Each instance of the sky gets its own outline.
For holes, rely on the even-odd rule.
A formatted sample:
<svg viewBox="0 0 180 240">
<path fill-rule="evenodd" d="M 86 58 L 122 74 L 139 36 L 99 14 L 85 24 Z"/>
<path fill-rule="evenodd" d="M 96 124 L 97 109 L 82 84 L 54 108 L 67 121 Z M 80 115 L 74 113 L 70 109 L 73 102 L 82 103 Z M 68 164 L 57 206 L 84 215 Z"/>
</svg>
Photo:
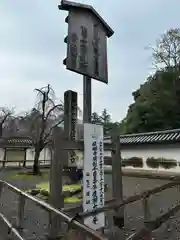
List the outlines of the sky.
<svg viewBox="0 0 180 240">
<path fill-rule="evenodd" d="M 58 5 L 61 1 L 53 0 L 35 0 L 31 1 L 23 0 L 0 0 L 0 106 L 15 107 L 17 112 L 26 111 L 34 106 L 35 98 L 36 97 L 34 89 L 45 86 L 49 83 L 55 91 L 57 98 L 63 100 L 64 91 L 71 89 L 78 92 L 78 99 L 79 105 L 82 109 L 83 89 L 83 83 L 82 76 L 67 70 L 62 62 L 66 55 L 66 45 L 63 38 L 67 35 L 67 25 L 64 20 L 68 12 L 58 10 Z M 170 1 L 164 0 L 115 0 L 111 1 L 89 0 L 80 1 L 81 2 L 92 5 L 111 27 L 115 33 L 108 41 L 108 63 L 109 81 L 108 85 L 92 79 L 92 105 L 93 111 L 101 112 L 105 107 L 111 115 L 114 121 L 119 121 L 125 117 L 128 107 L 133 101 L 132 92 L 138 88 L 152 71 L 151 56 L 151 52 L 144 49 L 150 44 L 154 45 L 157 38 L 169 28 L 173 28 L 180 27 L 180 0 L 174 0 Z"/>
</svg>

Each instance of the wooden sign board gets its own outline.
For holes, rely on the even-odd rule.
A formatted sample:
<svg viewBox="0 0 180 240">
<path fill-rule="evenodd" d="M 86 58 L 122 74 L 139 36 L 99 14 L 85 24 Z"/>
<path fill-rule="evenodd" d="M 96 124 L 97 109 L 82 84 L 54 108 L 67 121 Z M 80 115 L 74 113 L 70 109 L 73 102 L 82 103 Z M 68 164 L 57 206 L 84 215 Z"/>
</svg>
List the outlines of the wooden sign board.
<svg viewBox="0 0 180 240">
<path fill-rule="evenodd" d="M 108 84 L 108 78 L 107 55 L 107 34 L 102 24 L 96 16 L 90 11 L 82 9 L 75 9 L 71 8 L 69 12 L 68 21 L 68 30 L 67 51 L 66 68 L 70 70 L 100 81 Z"/>
</svg>

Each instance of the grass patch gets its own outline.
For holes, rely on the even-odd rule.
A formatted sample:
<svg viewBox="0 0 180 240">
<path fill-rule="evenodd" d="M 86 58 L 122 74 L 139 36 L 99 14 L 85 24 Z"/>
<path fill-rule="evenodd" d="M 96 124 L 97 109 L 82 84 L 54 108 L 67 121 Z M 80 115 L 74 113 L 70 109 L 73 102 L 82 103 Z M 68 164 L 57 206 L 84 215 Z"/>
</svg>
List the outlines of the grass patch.
<svg viewBox="0 0 180 240">
<path fill-rule="evenodd" d="M 69 185 L 64 185 L 63 188 L 64 203 L 79 203 L 82 201 L 83 193 L 82 184 L 73 184 Z M 31 189 L 27 191 L 26 192 L 34 196 L 38 196 L 40 199 L 47 200 L 48 202 L 49 192 L 49 182 L 43 182 L 38 184 L 37 184 L 35 189 Z M 108 187 L 105 183 L 105 191 L 106 191 Z"/>
<path fill-rule="evenodd" d="M 44 179 L 48 178 L 49 174 L 47 173 L 42 173 L 38 175 L 33 175 L 33 173 L 31 172 L 19 172 L 19 173 L 12 175 L 11 176 L 12 179 L 25 180 L 30 180 L 37 179 L 39 178 Z"/>
<path fill-rule="evenodd" d="M 75 197 L 70 197 L 68 198 L 64 198 L 64 203 L 80 203 L 82 200 L 82 196 L 81 198 Z"/>
<path fill-rule="evenodd" d="M 70 185 L 64 185 L 63 187 L 64 203 L 78 203 L 82 201 L 82 185 L 80 184 L 74 184 Z M 38 197 L 43 199 L 44 200 L 48 200 L 49 194 L 49 182 L 43 182 L 39 184 L 37 184 L 35 189 L 31 189 L 27 191 L 30 194 L 34 196 L 38 196 Z M 72 193 L 76 194 L 73 196 L 69 196 L 68 198 L 69 193 L 74 194 Z M 75 193 L 78 192 L 77 194 Z"/>
<path fill-rule="evenodd" d="M 70 192 L 74 192 L 78 190 L 81 190 L 82 189 L 82 185 L 80 184 L 73 184 L 69 185 L 64 185 L 63 188 L 63 192 L 69 191 Z M 49 192 L 49 182 L 44 182 L 40 183 L 36 185 L 36 189 L 38 189 L 45 190 Z"/>
</svg>

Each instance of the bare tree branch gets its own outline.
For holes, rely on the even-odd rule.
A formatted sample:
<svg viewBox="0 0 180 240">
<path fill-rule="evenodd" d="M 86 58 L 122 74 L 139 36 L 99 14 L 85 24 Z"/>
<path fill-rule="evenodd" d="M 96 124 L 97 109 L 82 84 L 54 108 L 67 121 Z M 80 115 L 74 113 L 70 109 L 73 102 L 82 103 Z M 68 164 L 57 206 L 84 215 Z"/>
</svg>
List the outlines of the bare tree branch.
<svg viewBox="0 0 180 240">
<path fill-rule="evenodd" d="M 45 146 L 49 141 L 46 143 L 46 141 L 49 137 L 51 134 L 53 129 L 59 125 L 64 122 L 64 119 L 61 120 L 51 127 L 49 131 L 45 136 L 44 138 Z"/>
<path fill-rule="evenodd" d="M 33 117 L 30 117 L 31 121 L 30 133 L 34 144 L 35 150 L 34 166 L 33 169 L 34 173 L 38 173 L 39 172 L 38 161 L 40 153 L 42 150 L 51 139 L 52 132 L 53 128 L 57 126 L 64 121 L 64 112 L 63 105 L 58 103 L 57 105 L 55 102 L 55 95 L 53 90 L 49 84 L 47 86 L 40 89 L 35 89 L 37 93 L 37 97 L 36 106 L 30 114 Z"/>
<path fill-rule="evenodd" d="M 46 115 L 45 120 L 47 120 L 51 113 L 52 112 L 57 108 L 59 111 L 64 111 L 63 106 L 62 104 L 57 104 L 59 105 L 53 105 L 55 106 L 50 109 L 49 110 L 47 114 Z"/>
<path fill-rule="evenodd" d="M 156 42 L 156 43 L 155 47 L 151 46 L 150 46 L 147 48 L 152 50 L 153 65 L 156 66 L 157 69 L 168 68 L 173 68 L 176 70 L 175 71 L 179 69 L 180 61 L 180 29 L 176 28 L 177 29 L 172 29 L 168 30 L 165 34 L 161 35 L 159 39 Z"/>
<path fill-rule="evenodd" d="M 11 109 L 3 107 L 1 107 L 0 110 L 0 137 L 2 137 L 3 133 L 3 128 L 5 123 L 8 122 L 9 118 L 12 117 L 13 112 L 14 114 L 14 110 L 13 108 Z"/>
</svg>

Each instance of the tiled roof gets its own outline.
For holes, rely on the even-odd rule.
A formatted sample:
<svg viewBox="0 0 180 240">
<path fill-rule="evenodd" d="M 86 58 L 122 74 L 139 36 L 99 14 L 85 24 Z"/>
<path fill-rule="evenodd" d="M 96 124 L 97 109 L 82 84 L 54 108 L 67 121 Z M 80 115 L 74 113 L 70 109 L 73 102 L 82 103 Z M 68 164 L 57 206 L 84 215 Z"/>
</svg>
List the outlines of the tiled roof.
<svg viewBox="0 0 180 240">
<path fill-rule="evenodd" d="M 10 138 L 6 138 L 0 139 L 0 144 L 4 146 L 8 146 L 19 147 L 27 147 L 32 146 L 32 140 L 28 138 L 23 138 L 25 137 L 21 138 L 14 137 Z"/>
<path fill-rule="evenodd" d="M 167 143 L 180 142 L 180 129 L 172 129 L 174 130 L 169 130 L 153 132 L 143 133 L 133 134 L 129 134 L 121 135 L 120 137 L 120 141 L 121 145 L 129 145 L 144 144 L 163 143 Z M 25 147 L 32 146 L 32 140 L 29 138 L 18 138 L 14 137 L 16 138 L 2 139 L 1 138 L 0 143 L 4 145 L 17 146 L 23 146 Z M 105 143 L 109 143 L 111 142 L 111 138 L 109 137 L 105 137 L 104 140 Z"/>
<path fill-rule="evenodd" d="M 129 145 L 142 144 L 161 143 L 165 143 L 170 142 L 168 143 L 175 142 L 180 142 L 180 129 L 172 129 L 174 130 L 169 130 L 153 132 L 140 133 L 134 134 L 125 134 L 120 136 L 120 139 L 121 145 Z M 105 141 L 106 143 L 110 142 L 110 137 L 105 137 Z"/>
<path fill-rule="evenodd" d="M 180 129 L 176 129 L 172 130 L 169 130 L 153 132 L 137 134 L 133 134 L 125 135 L 120 136 L 120 140 L 121 144 L 135 144 L 152 143 L 156 143 L 171 142 L 175 142 L 180 141 Z"/>
<path fill-rule="evenodd" d="M 133 134 L 129 134 L 121 135 L 120 137 L 120 141 L 122 145 L 128 145 L 141 144 L 160 143 L 165 143 L 170 142 L 168 143 L 175 142 L 180 142 L 180 129 L 172 129 L 174 130 L 169 130 L 153 132 L 143 133 Z M 111 138 L 107 137 L 106 136 L 105 141 L 107 141 Z"/>
<path fill-rule="evenodd" d="M 13 145 L 32 145 L 32 140 L 31 139 L 27 139 L 23 138 L 24 139 L 8 139 L 7 142 L 8 144 Z"/>
</svg>

